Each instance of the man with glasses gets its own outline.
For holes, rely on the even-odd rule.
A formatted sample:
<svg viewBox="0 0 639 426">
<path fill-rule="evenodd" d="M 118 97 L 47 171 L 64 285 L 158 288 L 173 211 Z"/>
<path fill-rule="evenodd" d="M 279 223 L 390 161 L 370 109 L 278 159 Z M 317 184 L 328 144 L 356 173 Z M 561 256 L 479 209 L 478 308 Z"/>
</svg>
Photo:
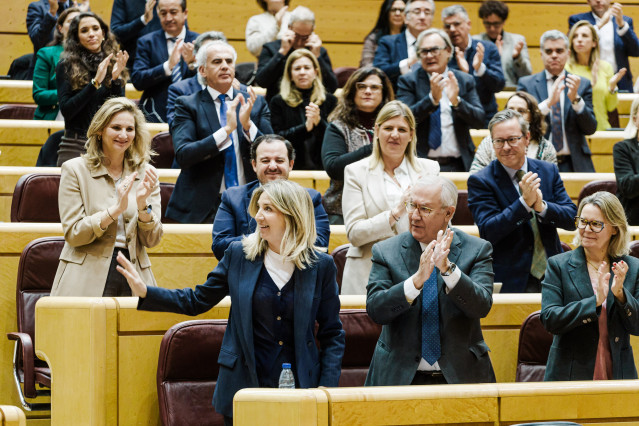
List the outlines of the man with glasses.
<svg viewBox="0 0 639 426">
<path fill-rule="evenodd" d="M 494 42 L 500 54 L 503 72 L 507 87 L 516 87 L 519 78 L 532 74 L 532 68 L 524 35 L 516 34 L 504 31 L 504 25 L 509 13 L 509 8 L 504 2 L 497 0 L 489 0 L 482 3 L 479 9 L 479 17 L 482 19 L 486 32 L 472 37 L 478 40 Z"/>
<path fill-rule="evenodd" d="M 497 106 L 495 94 L 503 89 L 505 85 L 505 79 L 502 70 L 501 60 L 498 49 L 492 42 L 486 41 L 480 42 L 470 37 L 471 24 L 468 14 L 464 7 L 460 5 L 446 7 L 442 12 L 442 19 L 444 28 L 455 47 L 454 55 L 449 59 L 448 67 L 458 69 L 474 77 L 477 92 L 485 111 L 485 122 L 481 127 L 483 128 L 497 111 Z"/>
<path fill-rule="evenodd" d="M 417 150 L 418 156 L 438 161 L 442 172 L 468 171 L 473 159 L 475 148 L 470 133 L 470 128 L 481 128 L 484 124 L 484 112 L 475 88 L 474 79 L 468 74 L 455 69 L 451 70 L 447 65 L 454 49 L 447 33 L 439 29 L 430 29 L 420 34 L 417 43 L 417 52 L 422 65 L 410 73 L 401 77 L 398 83 L 397 98 L 410 107 L 417 121 Z"/>
<path fill-rule="evenodd" d="M 527 122 L 517 111 L 505 110 L 496 114 L 488 124 L 497 159 L 468 179 L 468 203 L 481 237 L 491 242 L 493 246 L 493 262 L 496 282 L 502 282 L 501 293 L 540 292 L 548 258 L 563 251 L 556 229 L 575 230 L 574 218 L 577 210 L 567 193 L 556 165 L 544 161 L 527 158 L 526 151 L 530 138 Z"/>
<path fill-rule="evenodd" d="M 488 242 L 449 227 L 457 202 L 457 188 L 451 180 L 441 176 L 426 175 L 417 180 L 411 187 L 407 210 L 409 217 L 410 231 L 375 244 L 372 249 L 372 268 L 368 279 L 366 305 L 369 316 L 383 328 L 372 359 L 365 385 L 370 386 L 483 383 L 496 382 L 487 346 L 482 335 L 480 320 L 488 314 L 492 306 L 493 276 L 491 257 L 492 249 Z"/>
<path fill-rule="evenodd" d="M 315 15 L 309 8 L 299 6 L 290 13 L 289 20 L 289 29 L 285 31 L 281 39 L 264 44 L 258 60 L 258 67 L 255 79 L 256 84 L 266 89 L 266 99 L 269 103 L 272 98 L 279 93 L 281 79 L 284 73 L 287 58 L 295 49 L 305 48 L 309 50 L 317 57 L 320 67 L 323 83 L 327 92 L 333 93 L 338 87 L 337 79 L 333 71 L 330 59 L 326 50 L 322 45 L 320 37 L 314 33 L 315 21 Z"/>
<path fill-rule="evenodd" d="M 418 61 L 415 48 L 417 38 L 420 33 L 430 28 L 435 10 L 435 5 L 433 0 L 420 0 L 412 1 L 408 0 L 404 9 L 406 29 L 399 34 L 383 36 L 379 41 L 374 60 L 373 65 L 383 70 L 392 82 L 395 89 L 397 88 L 397 82 L 399 77 L 410 72 L 412 68 Z"/>
<path fill-rule="evenodd" d="M 593 134 L 596 130 L 597 122 L 593 112 L 592 97 L 592 86 L 588 79 L 565 72 L 564 68 L 570 54 L 568 37 L 558 30 L 548 30 L 540 38 L 541 54 L 545 70 L 539 73 L 520 79 L 517 90 L 521 90 L 529 93 L 535 97 L 539 103 L 539 109 L 546 117 L 546 121 L 549 125 L 545 135 L 553 144 L 557 152 L 557 160 L 560 172 L 595 172 L 590 149 L 584 136 Z"/>
</svg>

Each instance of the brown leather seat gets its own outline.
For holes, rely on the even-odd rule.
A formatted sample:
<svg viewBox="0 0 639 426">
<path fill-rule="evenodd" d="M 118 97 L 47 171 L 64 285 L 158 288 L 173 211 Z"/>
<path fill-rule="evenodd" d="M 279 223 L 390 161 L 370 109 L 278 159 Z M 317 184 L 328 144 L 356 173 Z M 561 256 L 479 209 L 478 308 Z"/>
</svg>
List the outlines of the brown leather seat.
<svg viewBox="0 0 639 426">
<path fill-rule="evenodd" d="M 28 411 L 50 410 L 50 404 L 32 403 L 27 402 L 25 398 L 34 398 L 41 395 L 50 395 L 50 391 L 46 389 L 37 389 L 36 384 L 47 388 L 51 387 L 51 371 L 46 363 L 35 356 L 35 304 L 41 297 L 48 296 L 50 293 L 64 243 L 64 237 L 46 237 L 37 239 L 29 243 L 22 252 L 19 263 L 16 291 L 17 319 L 18 332 L 7 333 L 8 339 L 16 341 L 16 349 L 14 357 L 14 375 L 17 381 L 23 384 L 23 391 L 17 386 L 23 407 Z"/>
<path fill-rule="evenodd" d="M 563 242 L 560 242 L 562 248 L 564 252 L 567 252 L 572 250 L 571 246 L 569 244 L 562 241 Z"/>
<path fill-rule="evenodd" d="M 337 269 L 337 276 L 336 278 L 340 294 L 341 293 L 342 281 L 347 251 L 352 245 L 349 243 L 338 246 L 330 254 L 332 257 Z"/>
<path fill-rule="evenodd" d="M 157 373 L 157 388 L 161 420 L 164 426 L 179 425 L 224 425 L 223 416 L 215 412 L 212 403 L 213 395 L 217 380 L 219 369 L 217 361 L 227 324 L 227 320 L 195 320 L 179 323 L 167 330 L 161 342 Z"/>
<path fill-rule="evenodd" d="M 358 68 L 349 66 L 345 66 L 343 67 L 339 67 L 334 69 L 334 73 L 337 79 L 338 84 L 338 88 L 343 88 L 346 83 L 350 77 Z"/>
<path fill-rule="evenodd" d="M 474 225 L 474 220 L 471 212 L 468 206 L 468 190 L 458 190 L 458 195 L 457 206 L 453 217 L 451 222 L 454 226 L 469 225 Z"/>
<path fill-rule="evenodd" d="M 60 174 L 36 173 L 24 175 L 19 179 L 13 193 L 11 208 L 11 222 L 34 222 L 59 223 L 60 219 L 58 205 L 58 193 L 60 182 Z"/>
<path fill-rule="evenodd" d="M 520 330 L 517 360 L 516 382 L 538 382 L 543 381 L 549 352 L 553 339 L 553 335 L 544 328 L 540 320 L 540 311 L 536 311 L 529 315 L 523 323 Z"/>
<path fill-rule="evenodd" d="M 152 140 L 151 145 L 152 149 L 159 155 L 152 157 L 150 164 L 157 168 L 171 168 L 174 160 L 174 151 L 171 134 L 168 132 L 162 132 L 155 135 Z"/>
<path fill-rule="evenodd" d="M 372 358 L 382 327 L 374 322 L 368 315 L 366 310 L 341 310 L 340 316 L 345 334 L 345 350 L 342 362 L 342 368 L 339 386 L 344 387 L 363 386 L 365 381 Z"/>
<path fill-rule="evenodd" d="M 171 196 L 175 186 L 176 185 L 172 183 L 162 182 L 160 184 L 161 206 L 161 219 L 162 223 L 178 223 L 174 220 L 166 217 L 165 215 L 169 200 Z"/>
<path fill-rule="evenodd" d="M 634 257 L 639 258 L 639 240 L 635 240 L 635 241 L 630 242 L 629 249 L 630 249 L 630 253 L 629 254 Z"/>
<path fill-rule="evenodd" d="M 33 104 L 4 104 L 0 106 L 0 119 L 14 119 L 29 120 L 33 120 L 37 105 Z"/>
<path fill-rule="evenodd" d="M 616 181 L 612 180 L 596 180 L 588 183 L 582 188 L 579 194 L 578 199 L 577 205 L 578 207 L 582 199 L 596 192 L 601 191 L 606 191 L 616 195 L 617 191 L 617 185 Z"/>
</svg>

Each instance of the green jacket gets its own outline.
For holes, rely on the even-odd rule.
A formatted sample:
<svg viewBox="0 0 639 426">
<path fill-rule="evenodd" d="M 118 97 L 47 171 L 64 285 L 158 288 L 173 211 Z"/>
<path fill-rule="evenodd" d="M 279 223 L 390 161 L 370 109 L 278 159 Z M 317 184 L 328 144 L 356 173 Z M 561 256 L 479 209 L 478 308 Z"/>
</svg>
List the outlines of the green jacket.
<svg viewBox="0 0 639 426">
<path fill-rule="evenodd" d="M 56 79 L 56 67 L 59 61 L 63 49 L 62 45 L 44 47 L 38 51 L 35 66 L 33 78 L 33 99 L 38 106 L 34 115 L 34 119 L 39 120 L 55 120 L 59 110 Z"/>
</svg>

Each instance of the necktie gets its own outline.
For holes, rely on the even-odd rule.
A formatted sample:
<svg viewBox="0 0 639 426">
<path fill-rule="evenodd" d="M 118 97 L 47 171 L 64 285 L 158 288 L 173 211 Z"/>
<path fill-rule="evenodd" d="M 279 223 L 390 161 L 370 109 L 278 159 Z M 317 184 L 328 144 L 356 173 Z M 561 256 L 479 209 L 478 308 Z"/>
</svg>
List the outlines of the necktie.
<svg viewBox="0 0 639 426">
<path fill-rule="evenodd" d="M 237 167 L 234 144 L 232 133 L 229 137 L 231 141 L 231 145 L 224 150 L 225 159 L 224 174 L 226 188 L 238 185 Z M 220 111 L 220 123 L 223 128 L 227 123 L 226 113 L 227 111 L 227 106 L 225 102 L 227 94 L 220 94 L 218 98 L 221 102 Z"/>
<path fill-rule="evenodd" d="M 434 268 L 429 278 L 424 284 L 422 291 L 422 357 L 431 365 L 435 364 L 441 355 L 441 348 L 439 324 L 438 292 L 437 283 L 437 277 L 438 269 Z"/>
<path fill-rule="evenodd" d="M 172 83 L 176 83 L 182 79 L 181 68 L 181 59 L 173 68 L 171 71 L 171 75 Z M 167 39 L 171 41 L 174 43 L 174 46 L 178 39 L 177 37 L 171 37 Z"/>
<path fill-rule="evenodd" d="M 534 247 L 532 260 L 530 274 L 536 278 L 541 279 L 545 273 L 547 260 L 546 259 L 546 255 L 539 231 L 538 225 L 535 212 L 533 210 L 533 216 L 530 222 L 532 228 L 534 240 Z M 517 182 L 520 182 L 524 174 L 524 170 L 518 170 L 515 175 Z"/>
<path fill-rule="evenodd" d="M 562 151 L 564 143 L 563 139 L 562 116 L 561 106 L 561 102 L 559 101 L 551 107 L 551 127 L 552 141 L 555 148 L 557 152 Z M 553 77 L 553 82 L 557 79 L 557 75 Z"/>
<path fill-rule="evenodd" d="M 430 147 L 434 150 L 441 146 L 441 135 L 442 137 L 441 128 L 441 118 L 440 113 L 441 109 L 439 105 L 430 115 L 430 120 L 429 135 L 428 142 Z"/>
</svg>

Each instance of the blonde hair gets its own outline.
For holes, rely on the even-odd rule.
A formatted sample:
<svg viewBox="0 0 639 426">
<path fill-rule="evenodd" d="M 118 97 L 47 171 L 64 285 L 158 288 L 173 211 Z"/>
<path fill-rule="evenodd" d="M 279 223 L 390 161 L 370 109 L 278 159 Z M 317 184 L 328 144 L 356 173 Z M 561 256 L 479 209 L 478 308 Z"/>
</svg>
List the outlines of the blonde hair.
<svg viewBox="0 0 639 426">
<path fill-rule="evenodd" d="M 624 131 L 624 135 L 625 139 L 633 139 L 637 137 L 638 130 L 635 121 L 636 117 L 639 112 L 639 97 L 635 97 L 631 105 L 630 114 L 630 118 L 626 127 Z"/>
<path fill-rule="evenodd" d="M 253 193 L 249 206 L 249 214 L 255 218 L 259 210 L 258 201 L 263 193 L 268 195 L 272 204 L 284 217 L 286 225 L 280 248 L 280 254 L 288 260 L 292 261 L 298 269 L 304 269 L 314 263 L 317 258 L 314 244 L 317 237 L 313 204 L 308 191 L 298 184 L 289 180 L 279 179 L 258 187 Z M 258 227 L 255 232 L 242 239 L 243 250 L 247 259 L 253 261 L 259 256 L 263 256 L 268 248 L 268 242 L 261 237 Z"/>
<path fill-rule="evenodd" d="M 129 112 L 134 117 L 135 125 L 135 136 L 132 143 L 126 151 L 124 157 L 125 161 L 131 169 L 135 169 L 144 163 L 150 161 L 152 155 L 158 155 L 151 148 L 151 137 L 147 128 L 147 124 L 143 114 L 132 101 L 124 97 L 113 98 L 108 99 L 96 113 L 93 118 L 87 132 L 86 153 L 82 155 L 90 169 L 97 169 L 103 164 L 106 158 L 102 148 L 102 134 L 104 130 L 110 123 L 115 115 L 122 112 Z"/>
<path fill-rule="evenodd" d="M 417 161 L 416 146 L 417 141 L 416 130 L 416 122 L 413 114 L 408 106 L 399 100 L 394 100 L 387 103 L 378 113 L 375 123 L 375 133 L 373 141 L 373 145 L 370 164 L 371 169 L 377 167 L 378 164 L 383 161 L 378 134 L 380 126 L 387 121 L 393 118 L 400 116 L 405 119 L 411 131 L 412 135 L 405 152 L 405 156 L 408 161 L 415 170 L 420 171 L 421 169 Z"/>
<path fill-rule="evenodd" d="M 568 37 L 569 43 L 570 55 L 569 64 L 574 65 L 578 65 L 578 61 L 577 54 L 573 46 L 573 41 L 576 32 L 578 28 L 586 26 L 590 29 L 592 39 L 595 44 L 590 53 L 588 65 L 591 69 L 594 64 L 599 58 L 599 39 L 597 31 L 593 25 L 589 22 L 585 20 L 581 20 L 574 24 L 569 33 Z"/>
<path fill-rule="evenodd" d="M 581 200 L 578 209 L 578 216 L 580 216 L 585 205 L 591 204 L 599 208 L 605 220 L 617 230 L 617 234 L 611 236 L 607 252 L 608 256 L 613 259 L 621 257 L 629 253 L 629 249 L 630 235 L 628 231 L 628 225 L 625 213 L 622 205 L 616 196 L 606 191 L 599 191 Z M 578 231 L 572 243 L 576 246 L 581 245 L 581 238 Z"/>
<path fill-rule="evenodd" d="M 291 53 L 286 62 L 284 74 L 280 84 L 280 95 L 287 105 L 293 108 L 299 106 L 303 101 L 302 94 L 292 81 L 292 75 L 291 77 L 293 63 L 300 58 L 305 57 L 311 61 L 316 72 L 316 76 L 313 83 L 310 101 L 320 106 L 326 99 L 326 92 L 322 82 L 322 77 L 319 63 L 315 56 L 308 49 L 300 48 Z"/>
</svg>

